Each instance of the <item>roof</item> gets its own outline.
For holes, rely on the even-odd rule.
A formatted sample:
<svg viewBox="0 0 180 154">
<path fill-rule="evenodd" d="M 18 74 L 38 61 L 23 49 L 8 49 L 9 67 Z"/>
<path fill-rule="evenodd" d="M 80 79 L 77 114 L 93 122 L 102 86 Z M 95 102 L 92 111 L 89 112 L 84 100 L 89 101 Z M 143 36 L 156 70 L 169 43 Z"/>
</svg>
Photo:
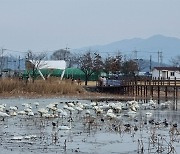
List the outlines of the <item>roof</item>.
<svg viewBox="0 0 180 154">
<path fill-rule="evenodd" d="M 63 60 L 58 60 L 54 61 L 53 60 L 49 61 L 40 61 L 40 64 L 38 64 L 39 69 L 62 69 L 62 70 L 66 69 L 66 62 Z M 29 60 L 30 62 L 36 66 L 37 66 L 37 62 L 35 61 Z"/>
<path fill-rule="evenodd" d="M 180 71 L 180 67 L 155 67 L 152 69 L 160 70 L 173 71 Z"/>
<path fill-rule="evenodd" d="M 73 74 L 84 75 L 85 74 L 81 69 L 77 68 L 66 68 L 65 71 L 66 74 Z"/>
</svg>

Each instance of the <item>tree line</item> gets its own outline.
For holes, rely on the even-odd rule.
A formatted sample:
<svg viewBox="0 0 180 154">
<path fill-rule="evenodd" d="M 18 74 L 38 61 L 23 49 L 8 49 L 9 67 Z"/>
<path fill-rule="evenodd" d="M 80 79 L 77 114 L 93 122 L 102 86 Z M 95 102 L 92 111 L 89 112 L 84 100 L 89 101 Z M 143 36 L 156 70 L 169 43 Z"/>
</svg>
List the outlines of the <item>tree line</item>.
<svg viewBox="0 0 180 154">
<path fill-rule="evenodd" d="M 92 74 L 95 73 L 100 74 L 100 72 L 104 72 L 108 74 L 121 74 L 125 76 L 133 76 L 138 72 L 139 68 L 137 61 L 136 61 L 132 59 L 123 59 L 123 55 L 121 53 L 117 53 L 115 56 L 111 56 L 103 57 L 98 52 L 89 50 L 85 52 L 82 54 L 78 54 L 72 53 L 68 50 L 62 49 L 56 51 L 51 55 L 50 59 L 53 60 L 64 60 L 66 61 L 68 66 L 66 67 L 72 67 L 74 66 L 78 68 L 84 72 L 85 76 L 85 85 L 87 85 L 87 83 Z M 35 70 L 36 72 L 38 66 L 43 59 L 46 59 L 46 55 L 44 53 L 40 53 L 39 55 L 36 54 L 31 51 L 30 50 L 27 54 L 27 58 L 28 60 L 32 60 L 35 62 L 36 66 L 32 66 L 31 69 L 34 73 L 32 73 L 33 78 L 34 80 L 35 74 Z"/>
</svg>

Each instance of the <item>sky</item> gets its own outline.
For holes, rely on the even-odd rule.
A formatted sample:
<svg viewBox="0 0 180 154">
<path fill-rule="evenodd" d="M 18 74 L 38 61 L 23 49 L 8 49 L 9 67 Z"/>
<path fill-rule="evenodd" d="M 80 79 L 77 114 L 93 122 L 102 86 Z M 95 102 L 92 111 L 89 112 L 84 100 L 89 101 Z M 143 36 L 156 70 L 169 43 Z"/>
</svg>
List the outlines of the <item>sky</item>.
<svg viewBox="0 0 180 154">
<path fill-rule="evenodd" d="M 31 50 L 35 52 L 48 51 L 62 49 L 68 47 L 72 49 L 93 45 L 101 45 L 125 39 L 136 38 L 147 38 L 153 35 L 160 34 L 180 38 L 180 0 L 0 0 L 0 48 L 5 48 L 17 51 L 24 51 Z"/>
</svg>

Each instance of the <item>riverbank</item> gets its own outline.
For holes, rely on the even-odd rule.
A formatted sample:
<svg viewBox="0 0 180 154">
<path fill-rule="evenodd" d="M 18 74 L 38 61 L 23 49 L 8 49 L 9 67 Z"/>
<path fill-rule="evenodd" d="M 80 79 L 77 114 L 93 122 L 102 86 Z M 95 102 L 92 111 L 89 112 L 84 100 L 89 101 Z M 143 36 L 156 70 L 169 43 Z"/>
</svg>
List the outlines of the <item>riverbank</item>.
<svg viewBox="0 0 180 154">
<path fill-rule="evenodd" d="M 88 82 L 88 86 L 84 86 L 84 82 L 80 85 L 77 84 L 76 81 L 67 80 L 59 81 L 61 80 L 54 78 L 50 79 L 46 81 L 40 80 L 35 80 L 35 82 L 34 83 L 17 80 L 0 80 L 0 86 L 1 84 L 0 91 L 0 98 L 4 99 L 9 98 L 61 98 L 74 98 L 78 99 L 95 100 L 146 100 L 151 99 L 150 92 L 148 92 L 148 97 L 135 96 L 131 95 L 120 94 L 110 93 L 101 93 L 96 91 L 96 82 L 92 82 L 92 81 Z M 154 94 L 153 100 L 154 99 L 158 99 L 158 95 Z M 159 99 L 164 100 L 165 97 L 161 94 L 162 97 Z M 173 94 L 169 99 L 173 100 Z"/>
</svg>

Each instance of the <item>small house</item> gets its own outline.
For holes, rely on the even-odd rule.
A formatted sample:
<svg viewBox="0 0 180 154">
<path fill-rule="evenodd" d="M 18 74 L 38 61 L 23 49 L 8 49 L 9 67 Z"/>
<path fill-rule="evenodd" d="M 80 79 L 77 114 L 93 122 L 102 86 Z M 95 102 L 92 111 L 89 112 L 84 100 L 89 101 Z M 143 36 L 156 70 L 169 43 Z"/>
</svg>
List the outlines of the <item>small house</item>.
<svg viewBox="0 0 180 154">
<path fill-rule="evenodd" d="M 152 78 L 162 78 L 166 80 L 167 79 L 174 80 L 176 77 L 176 79 L 180 79 L 180 67 L 154 67 L 152 71 Z"/>
</svg>

